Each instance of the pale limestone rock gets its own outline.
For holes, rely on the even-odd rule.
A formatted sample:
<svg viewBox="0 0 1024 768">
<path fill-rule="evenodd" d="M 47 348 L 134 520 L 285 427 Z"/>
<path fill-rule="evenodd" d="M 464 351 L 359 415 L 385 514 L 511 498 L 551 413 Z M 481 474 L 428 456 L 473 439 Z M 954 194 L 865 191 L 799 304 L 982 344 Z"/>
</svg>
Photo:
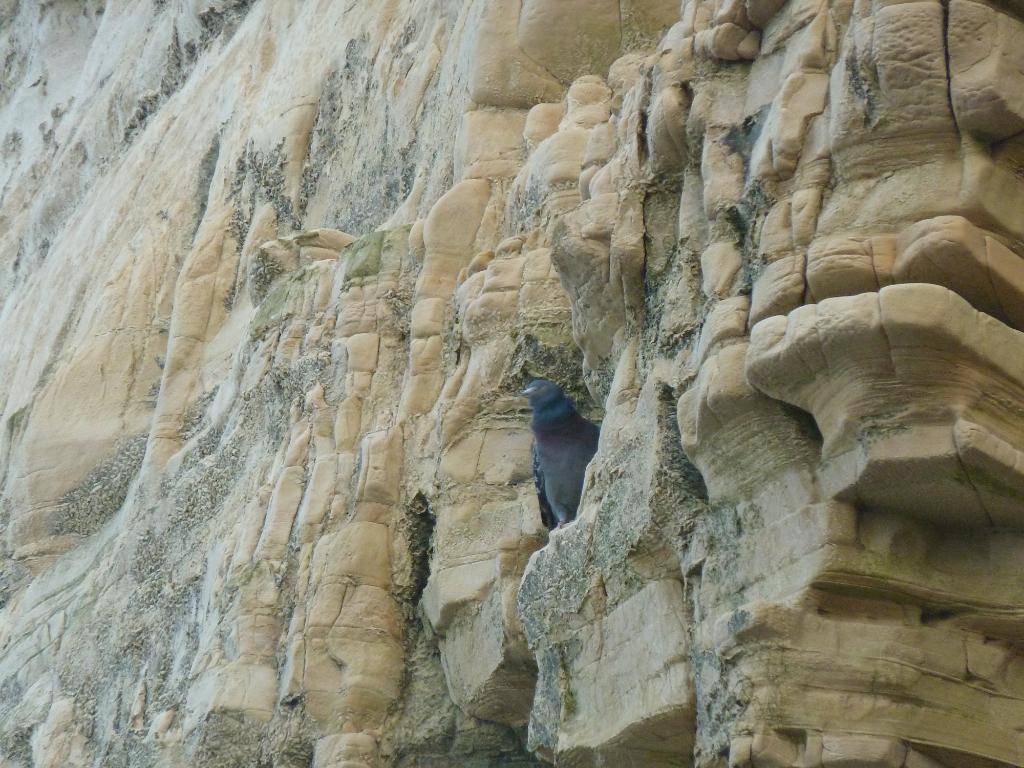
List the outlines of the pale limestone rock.
<svg viewBox="0 0 1024 768">
<path fill-rule="evenodd" d="M 728 242 L 714 243 L 704 250 L 700 257 L 701 269 L 703 276 L 702 289 L 707 297 L 724 297 L 729 293 L 742 264 L 740 253 L 735 244 Z"/>
<path fill-rule="evenodd" d="M 833 766 L 871 766 L 899 768 L 903 766 L 907 751 L 906 746 L 898 741 L 870 737 L 846 736 L 836 736 L 825 734 L 822 741 L 822 749 L 821 764 L 827 768 Z"/>
<path fill-rule="evenodd" d="M 657 162 L 653 169 L 658 173 L 678 173 L 684 169 L 688 156 L 688 149 L 684 135 L 685 113 L 689 105 L 688 98 L 683 90 L 678 87 L 666 86 L 657 94 L 650 109 L 647 140 L 647 152 Z"/>
<path fill-rule="evenodd" d="M 527 108 L 540 101 L 557 99 L 561 91 L 560 81 L 537 62 L 521 46 L 519 28 L 522 1 L 502 2 L 498 0 L 488 0 L 482 4 L 474 25 L 476 29 L 468 84 L 470 97 L 477 105 L 504 107 Z M 550 6 L 556 8 L 559 4 L 538 0 L 535 4 L 542 7 Z"/>
<path fill-rule="evenodd" d="M 1002 320 L 1018 330 L 1024 328 L 1024 320 L 1019 311 L 1021 293 L 1024 289 L 1024 259 L 1001 242 L 961 217 L 946 216 L 919 222 L 901 233 L 899 254 L 892 266 L 893 278 L 899 282 L 924 282 L 942 285 L 958 293 L 978 309 Z"/>
<path fill-rule="evenodd" d="M 409 768 L 423 765 L 986 768 L 1024 764 L 1024 612 L 1022 299 L 1024 123 L 1020 3 L 766 0 L 479 0 L 469 3 L 213 2 L 5 4 L 0 107 L 0 760 L 1 767 L 78 766 Z M 537 376 L 557 379 L 603 429 L 576 523 L 548 535 L 540 525 L 522 383 Z"/>
<path fill-rule="evenodd" d="M 810 119 L 824 111 L 828 89 L 828 78 L 823 72 L 800 72 L 790 74 L 783 83 L 773 103 L 773 109 L 767 120 L 767 126 L 752 154 L 751 160 L 757 176 L 767 178 L 775 177 L 784 179 L 792 176 L 800 158 Z"/>
<path fill-rule="evenodd" d="M 46 720 L 32 733 L 31 748 L 31 757 L 33 765 L 49 768 L 56 768 L 63 765 L 86 765 L 92 760 L 87 739 L 75 722 L 74 701 L 68 698 L 63 698 L 52 701 Z"/>
<path fill-rule="evenodd" d="M 951 98 L 958 125 L 961 129 L 986 141 L 1001 141 L 1024 131 L 1024 20 L 976 2 L 958 0 L 950 4 L 948 37 Z"/>
<path fill-rule="evenodd" d="M 523 131 L 523 136 L 530 150 L 534 150 L 541 142 L 557 131 L 564 114 L 564 105 L 561 101 L 553 103 L 538 103 L 529 110 Z"/>
<path fill-rule="evenodd" d="M 744 363 L 748 353 L 746 341 L 741 337 L 718 352 L 704 357 L 696 381 L 678 401 L 678 418 L 683 447 L 700 470 L 712 500 L 733 498 L 738 494 L 756 495 L 777 485 L 796 487 L 786 491 L 796 495 L 795 503 L 808 500 L 805 496 L 811 486 L 810 471 L 816 448 L 796 420 L 776 403 L 751 387 L 744 372 Z"/>
<path fill-rule="evenodd" d="M 578 692 L 558 743 L 558 754 L 571 764 L 594 752 L 616 754 L 616 744 L 623 744 L 623 758 L 642 749 L 651 764 L 670 763 L 675 755 L 689 750 L 693 693 L 687 684 L 690 675 L 681 588 L 679 581 L 654 581 L 609 613 L 597 632 L 583 640 L 584 645 L 572 671 Z M 610 711 L 607 704 L 613 700 L 616 708 Z M 651 631 L 637 631 L 644 625 Z"/>
<path fill-rule="evenodd" d="M 942 522 L 971 526 L 984 525 L 1018 526 L 1013 502 L 1023 487 L 1016 467 L 1024 464 L 1016 449 L 1015 426 L 998 413 L 1017 397 L 1024 375 L 1002 352 L 1024 343 L 1019 333 L 978 312 L 953 293 L 935 286 L 905 285 L 848 298 L 832 299 L 796 310 L 787 318 L 772 318 L 753 328 L 747 368 L 751 382 L 759 389 L 811 412 L 824 437 L 822 481 L 829 492 L 871 508 L 884 507 Z M 915 427 L 913 437 L 886 426 L 885 412 Z M 916 483 L 927 483 L 932 490 L 924 502 Z M 987 398 L 983 392 L 1007 392 L 1003 397 Z M 946 373 L 937 380 L 936 369 Z"/>
<path fill-rule="evenodd" d="M 497 110 L 474 110 L 463 115 L 456 147 L 456 177 L 461 179 L 507 177 L 514 176 L 523 160 L 524 149 L 522 137 L 527 115 L 523 110 L 501 109 Z"/>
</svg>

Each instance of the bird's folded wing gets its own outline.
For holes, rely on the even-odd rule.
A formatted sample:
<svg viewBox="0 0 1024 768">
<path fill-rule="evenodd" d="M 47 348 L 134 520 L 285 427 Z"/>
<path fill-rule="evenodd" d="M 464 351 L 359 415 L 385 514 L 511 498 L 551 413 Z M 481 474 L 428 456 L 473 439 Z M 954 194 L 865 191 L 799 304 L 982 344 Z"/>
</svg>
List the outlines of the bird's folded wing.
<svg viewBox="0 0 1024 768">
<path fill-rule="evenodd" d="M 533 450 L 533 471 L 541 518 L 542 522 L 548 530 L 553 530 L 556 524 L 555 518 L 545 492 L 545 484 L 543 472 L 540 465 L 540 461 L 536 443 L 534 443 Z"/>
</svg>

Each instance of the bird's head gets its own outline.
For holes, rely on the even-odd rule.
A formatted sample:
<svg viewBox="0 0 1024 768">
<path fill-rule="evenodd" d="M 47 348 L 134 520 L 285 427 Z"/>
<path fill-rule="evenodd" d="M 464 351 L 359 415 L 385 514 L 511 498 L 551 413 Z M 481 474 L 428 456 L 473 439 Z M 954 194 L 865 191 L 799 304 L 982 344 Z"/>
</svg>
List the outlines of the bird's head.
<svg viewBox="0 0 1024 768">
<path fill-rule="evenodd" d="M 533 381 L 520 393 L 527 398 L 532 409 L 536 415 L 554 415 L 558 412 L 572 409 L 572 402 L 565 394 L 559 385 L 551 381 L 543 379 Z"/>
</svg>

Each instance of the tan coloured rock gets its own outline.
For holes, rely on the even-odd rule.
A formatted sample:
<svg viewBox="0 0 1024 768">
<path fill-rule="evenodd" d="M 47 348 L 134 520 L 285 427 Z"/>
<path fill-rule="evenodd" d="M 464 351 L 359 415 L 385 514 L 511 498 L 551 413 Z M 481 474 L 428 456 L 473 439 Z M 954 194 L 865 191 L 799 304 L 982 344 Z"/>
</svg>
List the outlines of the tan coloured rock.
<svg viewBox="0 0 1024 768">
<path fill-rule="evenodd" d="M 461 179 L 514 176 L 523 160 L 523 132 L 527 115 L 521 110 L 502 109 L 498 110 L 476 110 L 466 113 L 463 117 L 456 149 L 456 176 Z"/>
<path fill-rule="evenodd" d="M 756 388 L 812 412 L 823 435 L 823 480 L 827 491 L 870 508 L 882 507 L 925 517 L 941 524 L 1019 526 L 1014 509 L 1023 483 L 1016 467 L 1024 465 L 1011 446 L 1018 443 L 1013 422 L 998 413 L 1016 398 L 1024 376 L 1002 352 L 1024 342 L 1019 333 L 974 310 L 956 295 L 937 286 L 888 286 L 876 294 L 829 300 L 794 311 L 788 318 L 773 318 L 754 327 L 747 372 Z M 932 489 L 925 501 L 916 484 L 925 483 Z M 935 371 L 946 370 L 946 376 L 936 379 Z"/>
<path fill-rule="evenodd" d="M 419 768 L 441 765 L 983 768 L 1023 765 L 1024 642 L 1021 315 L 1024 208 L 1019 3 L 768 0 L 479 0 L 468 3 L 206 2 L 5 4 L 0 123 L 0 766 Z M 556 379 L 603 429 L 576 522 L 550 534 L 541 526 L 522 385 L 536 376 Z"/>
<path fill-rule="evenodd" d="M 958 0 L 950 5 L 948 37 L 951 98 L 958 125 L 961 129 L 986 141 L 1001 141 L 1024 131 L 1024 20 L 979 3 Z"/>
<path fill-rule="evenodd" d="M 942 285 L 956 292 L 978 309 L 1002 320 L 1018 330 L 1024 328 L 1024 319 L 1019 312 L 1019 298 L 1024 288 L 1024 260 L 1016 253 L 999 241 L 960 217 L 939 217 L 918 223 L 902 234 L 900 252 L 893 266 L 893 277 L 900 282 L 924 282 Z"/>
<path fill-rule="evenodd" d="M 628 760 L 638 752 L 652 765 L 671 764 L 678 754 L 689 750 L 692 712 L 692 692 L 689 688 L 688 648 L 679 581 L 655 581 L 609 613 L 599 632 L 587 637 L 572 673 L 578 691 L 558 743 L 559 757 L 568 763 L 589 762 L 586 757 L 597 751 L 607 753 L 609 758 Z M 659 623 L 648 632 L 636 631 L 652 617 Z M 607 704 L 615 700 L 615 709 L 610 711 Z"/>
</svg>

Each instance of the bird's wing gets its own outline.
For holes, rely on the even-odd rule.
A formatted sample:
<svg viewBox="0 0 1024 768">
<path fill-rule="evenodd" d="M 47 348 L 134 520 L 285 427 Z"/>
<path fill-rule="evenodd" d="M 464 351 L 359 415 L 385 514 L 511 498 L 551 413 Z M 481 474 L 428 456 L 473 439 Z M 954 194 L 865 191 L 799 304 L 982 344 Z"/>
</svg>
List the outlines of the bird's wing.
<svg viewBox="0 0 1024 768">
<path fill-rule="evenodd" d="M 552 510 L 546 495 L 544 476 L 540 465 L 540 461 L 536 443 L 533 444 L 533 471 L 536 490 L 539 504 L 541 519 L 542 522 L 548 530 L 553 530 L 557 524 Z"/>
</svg>

